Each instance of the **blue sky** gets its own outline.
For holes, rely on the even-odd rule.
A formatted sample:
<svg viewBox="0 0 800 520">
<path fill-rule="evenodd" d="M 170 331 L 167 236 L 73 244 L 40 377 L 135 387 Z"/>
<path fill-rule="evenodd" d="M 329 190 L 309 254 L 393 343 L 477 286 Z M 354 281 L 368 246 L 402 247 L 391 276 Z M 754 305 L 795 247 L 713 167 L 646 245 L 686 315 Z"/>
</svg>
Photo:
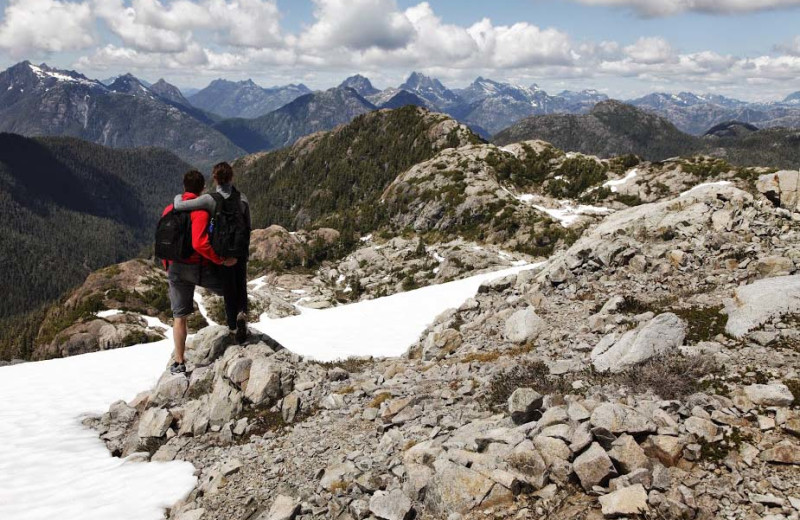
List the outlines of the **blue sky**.
<svg viewBox="0 0 800 520">
<path fill-rule="evenodd" d="M 130 71 L 151 81 L 162 77 L 181 86 L 203 86 L 216 77 L 235 79 L 252 78 L 263 85 L 303 81 L 313 88 L 327 88 L 354 72 L 366 74 L 380 87 L 396 85 L 414 69 L 436 76 L 453 88 L 466 85 L 478 75 L 528 85 L 535 82 L 548 90 L 596 88 L 621 99 L 655 91 L 711 91 L 744 99 L 772 100 L 800 89 L 800 0 L 497 0 L 490 2 L 474 0 L 290 0 L 0 0 L 0 65 L 7 66 L 24 59 L 77 70 L 98 78 Z"/>
</svg>

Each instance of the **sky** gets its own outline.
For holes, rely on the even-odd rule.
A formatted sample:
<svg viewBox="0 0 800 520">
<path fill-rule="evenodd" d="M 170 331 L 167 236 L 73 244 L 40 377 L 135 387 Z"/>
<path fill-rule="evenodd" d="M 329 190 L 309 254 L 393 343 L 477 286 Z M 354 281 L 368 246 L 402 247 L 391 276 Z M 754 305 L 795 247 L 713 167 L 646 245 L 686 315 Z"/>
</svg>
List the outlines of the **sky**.
<svg viewBox="0 0 800 520">
<path fill-rule="evenodd" d="M 6 67 L 23 60 L 76 70 L 99 80 L 128 71 L 150 82 L 162 78 L 183 88 L 204 86 L 217 77 L 234 80 L 251 79 L 265 86 L 302 82 L 314 89 L 330 88 L 356 72 L 369 77 L 378 88 L 399 85 L 412 70 L 434 76 L 450 87 L 464 87 L 479 76 L 528 86 L 534 83 L 551 93 L 592 88 L 623 100 L 657 91 L 715 93 L 750 101 L 776 101 L 800 89 L 800 0 L 465 0 L 133 0 L 0 0 L 0 66 Z"/>
</svg>

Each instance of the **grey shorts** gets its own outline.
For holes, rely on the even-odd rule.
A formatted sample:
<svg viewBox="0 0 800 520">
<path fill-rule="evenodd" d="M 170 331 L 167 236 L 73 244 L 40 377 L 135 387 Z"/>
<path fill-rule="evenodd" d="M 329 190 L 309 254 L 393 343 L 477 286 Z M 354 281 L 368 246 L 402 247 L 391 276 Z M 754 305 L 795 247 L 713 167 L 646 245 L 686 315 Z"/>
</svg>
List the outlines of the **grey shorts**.
<svg viewBox="0 0 800 520">
<path fill-rule="evenodd" d="M 194 311 L 194 294 L 195 286 L 199 285 L 218 295 L 223 295 L 223 283 L 217 266 L 213 265 L 185 264 L 174 262 L 170 264 L 168 273 L 169 296 L 174 319 L 191 315 Z"/>
</svg>

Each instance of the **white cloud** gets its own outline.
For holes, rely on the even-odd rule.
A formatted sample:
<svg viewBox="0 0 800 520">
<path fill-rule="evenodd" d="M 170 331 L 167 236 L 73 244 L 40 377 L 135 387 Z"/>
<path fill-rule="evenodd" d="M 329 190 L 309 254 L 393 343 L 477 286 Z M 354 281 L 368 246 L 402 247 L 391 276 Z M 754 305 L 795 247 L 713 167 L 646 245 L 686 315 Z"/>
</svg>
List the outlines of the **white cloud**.
<svg viewBox="0 0 800 520">
<path fill-rule="evenodd" d="M 314 14 L 317 20 L 300 38 L 300 46 L 310 50 L 323 50 L 332 46 L 341 46 L 358 51 L 374 48 L 391 50 L 406 46 L 415 32 L 409 19 L 398 11 L 394 0 L 314 0 L 316 7 Z"/>
<path fill-rule="evenodd" d="M 120 0 L 94 0 L 94 11 L 125 44 L 141 51 L 158 52 L 185 52 L 194 41 L 194 31 L 206 29 L 215 32 L 221 44 L 245 47 L 268 47 L 282 44 L 279 12 L 274 0 L 204 0 L 200 2 L 177 0 L 165 5 L 161 0 L 133 0 L 128 7 Z"/>
<path fill-rule="evenodd" d="M 689 11 L 722 14 L 749 12 L 800 6 L 800 0 L 575 0 L 581 3 L 589 5 L 600 5 L 630 7 L 645 16 L 667 16 Z"/>
<path fill-rule="evenodd" d="M 11 0 L 4 12 L 4 16 L 0 28 L 0 48 L 6 49 L 12 56 L 22 56 L 27 53 L 58 52 L 85 48 L 94 44 L 93 29 L 93 19 L 90 6 L 86 3 L 78 3 L 53 0 Z"/>
<path fill-rule="evenodd" d="M 624 48 L 625 53 L 633 62 L 641 64 L 656 64 L 674 61 L 675 57 L 672 47 L 664 38 L 658 37 L 642 37 L 637 40 L 637 42 Z"/>
<path fill-rule="evenodd" d="M 478 75 L 523 82 L 579 83 L 591 88 L 622 82 L 662 88 L 737 90 L 749 89 L 757 93 L 793 88 L 800 73 L 800 37 L 773 49 L 774 53 L 745 59 L 708 50 L 684 54 L 660 36 L 645 36 L 627 45 L 612 41 L 574 40 L 564 31 L 523 22 L 499 26 L 487 17 L 467 26 L 444 22 L 427 1 L 400 10 L 395 0 L 315 0 L 314 20 L 294 34 L 283 31 L 280 13 L 275 0 L 11 0 L 0 23 L 0 48 L 15 57 L 36 52 L 59 52 L 92 46 L 103 31 L 97 31 L 97 23 L 107 25 L 113 36 L 71 64 L 84 71 L 162 73 L 192 78 L 207 76 L 246 77 L 252 75 L 296 80 L 325 77 L 327 86 L 356 71 L 395 86 L 410 70 L 418 70 L 461 85 Z M 792 5 L 800 0 L 711 1 L 707 0 L 572 0 L 581 2 L 631 6 L 648 15 L 667 14 L 690 10 L 722 12 Z"/>
</svg>

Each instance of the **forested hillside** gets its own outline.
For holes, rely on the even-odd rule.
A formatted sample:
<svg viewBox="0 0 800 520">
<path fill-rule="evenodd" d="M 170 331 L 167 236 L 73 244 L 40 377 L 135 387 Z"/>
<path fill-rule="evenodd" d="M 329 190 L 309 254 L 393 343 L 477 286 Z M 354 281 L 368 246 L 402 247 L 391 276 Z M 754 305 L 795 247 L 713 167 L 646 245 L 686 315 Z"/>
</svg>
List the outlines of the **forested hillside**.
<svg viewBox="0 0 800 520">
<path fill-rule="evenodd" d="M 672 156 L 689 155 L 703 148 L 699 138 L 685 134 L 663 118 L 617 101 L 605 101 L 597 104 L 587 115 L 555 114 L 529 117 L 502 131 L 493 137 L 492 141 L 499 145 L 504 145 L 525 140 L 538 139 L 546 141 L 561 149 L 606 157 L 615 155 L 634 154 L 649 160 L 662 160 Z"/>
<path fill-rule="evenodd" d="M 171 153 L 155 148 L 126 150 L 111 149 L 72 138 L 27 138 L 12 134 L 0 134 L 0 240 L 5 245 L 0 250 L 0 264 L 4 268 L 1 282 L 0 319 L 7 319 L 36 308 L 84 280 L 87 274 L 99 267 L 131 258 L 148 245 L 157 216 L 173 195 L 181 190 L 181 175 L 189 166 Z M 8 320 L 1 325 L 3 339 L 8 339 L 13 328 Z"/>
<path fill-rule="evenodd" d="M 376 199 L 397 175 L 416 164 L 431 158 L 440 150 L 478 141 L 478 137 L 449 117 L 412 106 L 407 106 L 393 111 L 381 110 L 357 117 L 354 121 L 333 131 L 303 139 L 291 147 L 259 156 L 246 157 L 235 164 L 241 189 L 248 195 L 253 209 L 254 227 L 265 227 L 274 223 L 293 229 L 323 222 L 337 228 L 341 222 L 334 221 L 346 213 L 360 213 L 359 218 L 347 218 L 349 224 L 369 226 L 378 217 Z"/>
</svg>

